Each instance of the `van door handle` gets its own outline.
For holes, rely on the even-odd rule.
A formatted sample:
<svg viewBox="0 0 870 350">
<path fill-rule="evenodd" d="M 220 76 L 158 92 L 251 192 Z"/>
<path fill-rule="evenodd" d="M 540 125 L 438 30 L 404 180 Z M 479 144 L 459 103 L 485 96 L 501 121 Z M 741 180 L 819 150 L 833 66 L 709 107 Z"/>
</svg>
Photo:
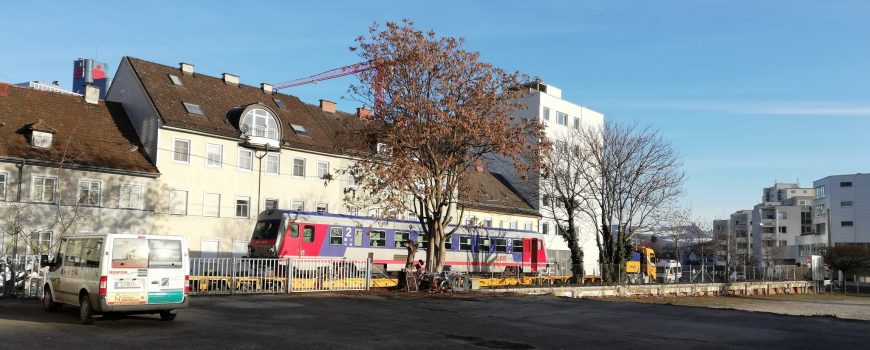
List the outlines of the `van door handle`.
<svg viewBox="0 0 870 350">
<path fill-rule="evenodd" d="M 154 285 L 158 284 L 158 281 L 152 281 L 151 284 L 155 284 Z"/>
</svg>

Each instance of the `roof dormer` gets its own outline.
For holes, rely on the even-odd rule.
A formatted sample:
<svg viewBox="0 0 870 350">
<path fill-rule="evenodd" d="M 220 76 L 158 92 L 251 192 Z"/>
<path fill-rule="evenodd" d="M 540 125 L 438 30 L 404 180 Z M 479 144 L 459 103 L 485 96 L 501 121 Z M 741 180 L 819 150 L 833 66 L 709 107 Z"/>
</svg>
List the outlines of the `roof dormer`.
<svg viewBox="0 0 870 350">
<path fill-rule="evenodd" d="M 28 127 L 30 134 L 31 147 L 36 148 L 47 149 L 52 147 L 53 135 L 57 132 L 49 126 L 41 119 L 37 119 L 37 121 Z"/>
<path fill-rule="evenodd" d="M 267 147 L 271 149 L 279 149 L 282 136 L 282 132 L 280 127 L 280 123 L 274 112 L 267 107 L 260 104 L 252 104 L 245 108 L 241 113 L 238 123 L 239 130 L 248 145 L 256 147 Z"/>
</svg>

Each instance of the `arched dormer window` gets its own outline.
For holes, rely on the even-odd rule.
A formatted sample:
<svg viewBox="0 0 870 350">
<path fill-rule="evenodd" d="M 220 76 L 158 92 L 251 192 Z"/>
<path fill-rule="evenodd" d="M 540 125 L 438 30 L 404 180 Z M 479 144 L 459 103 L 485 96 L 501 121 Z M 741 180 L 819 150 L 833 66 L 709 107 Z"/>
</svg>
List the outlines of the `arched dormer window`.
<svg viewBox="0 0 870 350">
<path fill-rule="evenodd" d="M 247 111 L 241 119 L 240 128 L 245 135 L 252 137 L 260 137 L 275 140 L 280 140 L 280 131 L 277 120 L 270 112 L 265 109 L 259 108 L 252 108 Z"/>
</svg>

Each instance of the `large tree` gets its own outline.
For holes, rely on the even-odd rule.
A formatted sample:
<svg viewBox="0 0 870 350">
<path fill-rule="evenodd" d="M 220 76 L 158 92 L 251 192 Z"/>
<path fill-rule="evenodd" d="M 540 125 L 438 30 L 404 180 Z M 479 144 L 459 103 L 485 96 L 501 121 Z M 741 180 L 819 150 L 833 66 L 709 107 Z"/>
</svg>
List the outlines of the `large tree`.
<svg viewBox="0 0 870 350">
<path fill-rule="evenodd" d="M 384 27 L 374 24 L 367 34 L 360 36 L 352 50 L 376 69 L 360 72 L 360 84 L 351 86 L 350 93 L 354 99 L 374 108 L 374 113 L 362 117 L 363 121 L 341 138 L 350 142 L 366 141 L 372 146 L 371 151 L 357 153 L 358 160 L 347 171 L 357 178 L 361 193 L 377 203 L 384 214 L 413 212 L 428 242 L 427 262 L 431 270 L 440 272 L 445 256 L 444 242 L 460 227 L 448 225 L 461 222 L 463 213 L 456 205 L 463 178 L 470 168 L 483 167 L 496 158 L 512 161 L 519 176 L 538 166 L 538 154 L 542 145 L 547 146 L 542 127 L 536 120 L 517 119 L 514 114 L 523 106 L 518 102 L 523 93 L 520 74 L 506 72 L 480 60 L 479 54 L 463 49 L 463 39 L 437 36 L 433 31 L 425 32 L 415 28 L 412 22 L 406 20 L 401 23 L 388 22 Z"/>
<path fill-rule="evenodd" d="M 583 164 L 577 168 L 578 175 L 587 186 L 579 211 L 591 220 L 599 222 L 596 226 L 596 244 L 598 248 L 602 277 L 609 282 L 615 280 L 631 249 L 630 243 L 637 232 L 646 228 L 648 221 L 674 201 L 681 193 L 685 176 L 682 168 L 681 155 L 654 129 L 608 122 L 602 127 L 589 127 L 582 130 L 581 143 L 578 155 Z"/>
</svg>

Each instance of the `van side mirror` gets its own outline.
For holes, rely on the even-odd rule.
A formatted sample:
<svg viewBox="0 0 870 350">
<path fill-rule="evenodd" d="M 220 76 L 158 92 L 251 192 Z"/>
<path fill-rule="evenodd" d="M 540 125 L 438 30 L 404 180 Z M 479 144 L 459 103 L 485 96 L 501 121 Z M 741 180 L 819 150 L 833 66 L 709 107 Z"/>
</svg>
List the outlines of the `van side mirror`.
<svg viewBox="0 0 870 350">
<path fill-rule="evenodd" d="M 40 267 L 43 267 L 50 266 L 48 255 L 41 255 L 40 258 L 40 264 L 39 262 Z"/>
</svg>

